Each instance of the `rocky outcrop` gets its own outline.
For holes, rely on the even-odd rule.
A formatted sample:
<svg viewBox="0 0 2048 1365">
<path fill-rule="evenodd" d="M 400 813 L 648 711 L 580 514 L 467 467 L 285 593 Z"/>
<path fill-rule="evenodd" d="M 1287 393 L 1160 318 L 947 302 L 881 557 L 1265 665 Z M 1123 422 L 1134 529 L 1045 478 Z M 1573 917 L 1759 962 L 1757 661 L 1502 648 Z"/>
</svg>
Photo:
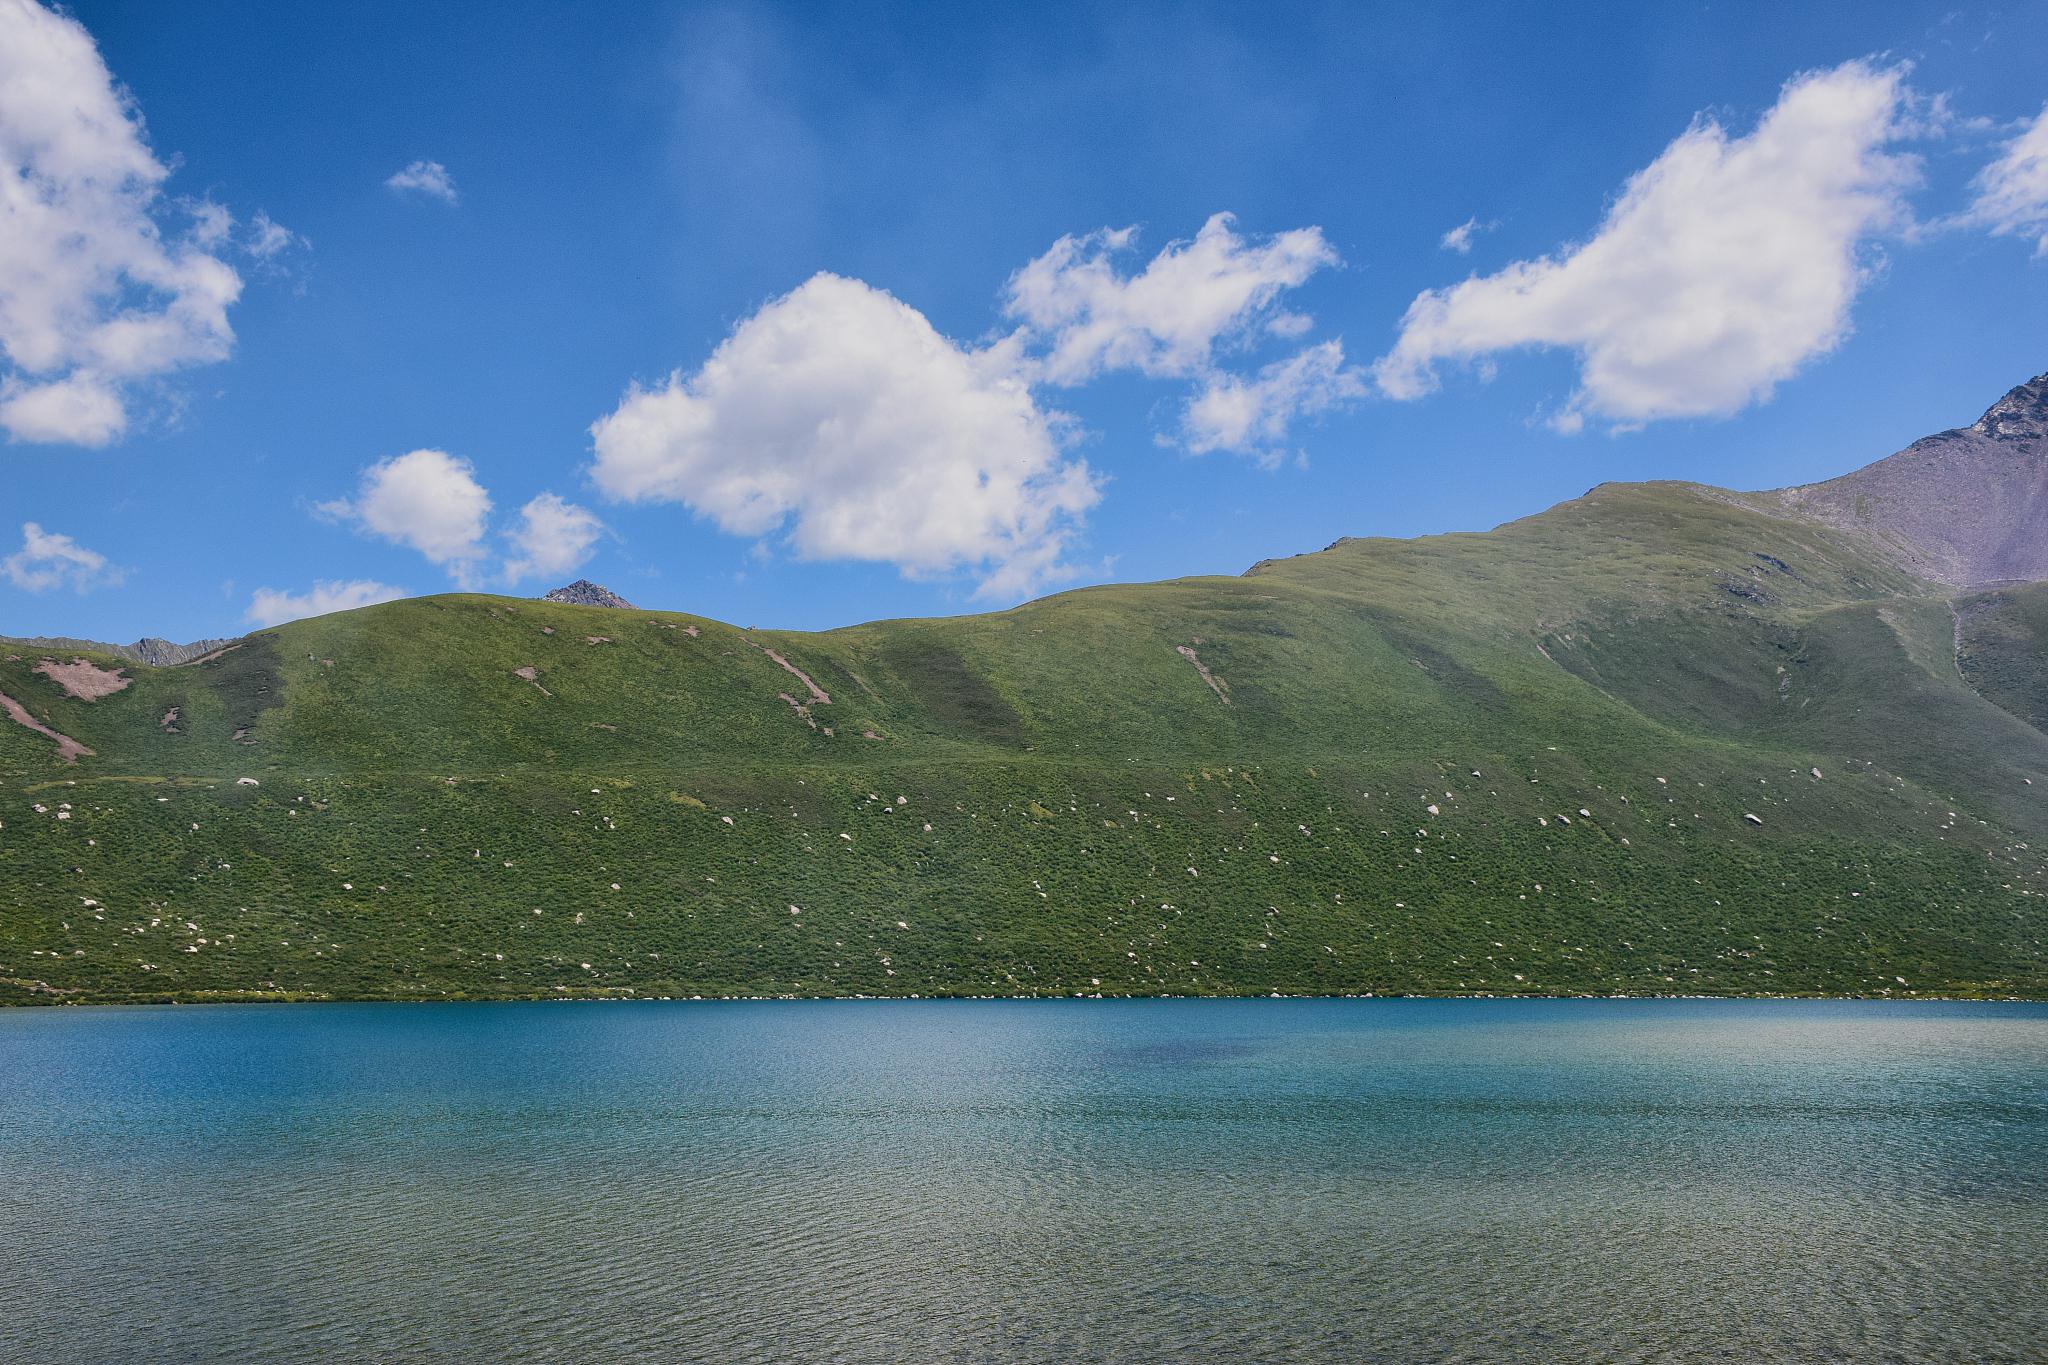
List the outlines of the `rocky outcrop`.
<svg viewBox="0 0 2048 1365">
<path fill-rule="evenodd" d="M 1966 587 L 2048 580 L 2048 373 L 2013 389 L 1973 424 L 1922 439 L 1896 454 L 1828 482 L 1780 490 L 1762 497 L 1795 514 L 1833 528 L 1867 534 L 1915 572 L 1940 582 Z"/>
<path fill-rule="evenodd" d="M 1976 434 L 1998 440 L 2038 441 L 2048 436 L 2048 373 L 2015 388 L 1985 413 L 1971 429 Z"/>
<path fill-rule="evenodd" d="M 232 641 L 225 639 L 205 639 L 181 645 L 158 637 L 145 637 L 121 651 L 141 663 L 153 666 L 174 666 L 190 662 L 219 649 Z"/>
<path fill-rule="evenodd" d="M 585 579 L 581 579 L 546 593 L 541 600 L 556 603 L 613 608 L 632 609 L 632 604 L 619 595 L 602 586 Z"/>
</svg>

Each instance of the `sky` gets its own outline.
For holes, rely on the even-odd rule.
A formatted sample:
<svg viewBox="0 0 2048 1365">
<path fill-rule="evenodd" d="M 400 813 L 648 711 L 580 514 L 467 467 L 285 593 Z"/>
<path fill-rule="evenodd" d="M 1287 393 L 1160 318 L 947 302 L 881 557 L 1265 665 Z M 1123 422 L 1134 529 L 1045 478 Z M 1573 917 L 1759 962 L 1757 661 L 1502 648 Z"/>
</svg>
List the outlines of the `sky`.
<svg viewBox="0 0 2048 1365">
<path fill-rule="evenodd" d="M 1613 480 L 1684 479 L 1754 489 L 1823 479 L 1960 424 L 2048 365 L 2048 4 L 1575 5 L 662 4 L 435 6 L 0 2 L 0 633 L 193 640 L 402 595 L 468 590 L 530 595 L 587 576 L 646 606 L 783 629 L 995 609 L 1069 586 L 1223 573 L 1353 536 L 1487 529 Z"/>
</svg>

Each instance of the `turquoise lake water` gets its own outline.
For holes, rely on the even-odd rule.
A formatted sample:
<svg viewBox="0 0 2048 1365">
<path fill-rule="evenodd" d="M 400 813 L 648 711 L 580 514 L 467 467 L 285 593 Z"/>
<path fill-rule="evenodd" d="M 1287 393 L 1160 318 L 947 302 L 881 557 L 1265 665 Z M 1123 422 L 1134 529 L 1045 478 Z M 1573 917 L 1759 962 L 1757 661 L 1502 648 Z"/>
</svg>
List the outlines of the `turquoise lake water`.
<svg viewBox="0 0 2048 1365">
<path fill-rule="evenodd" d="M 2048 1359 L 2048 1007 L 2023 1005 L 1639 1001 L 1264 1001 L 361 1005 L 0 1011 L 0 1360 L 1259 1361 L 1924 1361 Z"/>
</svg>

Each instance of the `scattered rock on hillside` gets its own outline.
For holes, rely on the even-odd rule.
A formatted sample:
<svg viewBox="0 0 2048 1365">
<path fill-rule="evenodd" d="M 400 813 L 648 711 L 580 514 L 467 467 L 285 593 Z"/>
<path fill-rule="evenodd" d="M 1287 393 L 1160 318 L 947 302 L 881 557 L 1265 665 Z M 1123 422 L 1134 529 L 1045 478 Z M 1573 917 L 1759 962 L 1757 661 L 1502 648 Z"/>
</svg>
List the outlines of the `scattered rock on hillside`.
<svg viewBox="0 0 2048 1365">
<path fill-rule="evenodd" d="M 581 579 L 546 593 L 541 600 L 556 603 L 614 608 L 632 609 L 632 604 L 622 597 L 608 589 L 585 579 Z"/>
</svg>

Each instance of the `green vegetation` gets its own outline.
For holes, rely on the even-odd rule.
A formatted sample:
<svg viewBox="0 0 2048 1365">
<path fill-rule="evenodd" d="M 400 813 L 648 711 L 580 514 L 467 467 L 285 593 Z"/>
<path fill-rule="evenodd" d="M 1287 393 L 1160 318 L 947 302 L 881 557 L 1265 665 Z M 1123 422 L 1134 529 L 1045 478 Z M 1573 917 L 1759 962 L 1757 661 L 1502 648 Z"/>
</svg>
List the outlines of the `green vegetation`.
<svg viewBox="0 0 2048 1365">
<path fill-rule="evenodd" d="M 1632 992 L 2048 995 L 2048 733 L 2048 598 L 2034 588 L 1956 602 L 1849 537 L 1768 512 L 1753 500 L 1683 485 L 1614 486 L 1485 535 L 1354 541 L 1235 577 L 1075 591 L 987 617 L 874 623 L 819 635 L 749 631 L 689 616 L 457 595 L 395 603 L 267 630 L 204 662 L 159 670 L 108 657 L 133 683 L 92 700 L 69 695 L 28 650 L 0 661 L 0 691 L 96 753 L 67 766 L 48 737 L 0 718 L 0 998 L 19 1001 L 584 995 L 1400 992 Z"/>
</svg>

